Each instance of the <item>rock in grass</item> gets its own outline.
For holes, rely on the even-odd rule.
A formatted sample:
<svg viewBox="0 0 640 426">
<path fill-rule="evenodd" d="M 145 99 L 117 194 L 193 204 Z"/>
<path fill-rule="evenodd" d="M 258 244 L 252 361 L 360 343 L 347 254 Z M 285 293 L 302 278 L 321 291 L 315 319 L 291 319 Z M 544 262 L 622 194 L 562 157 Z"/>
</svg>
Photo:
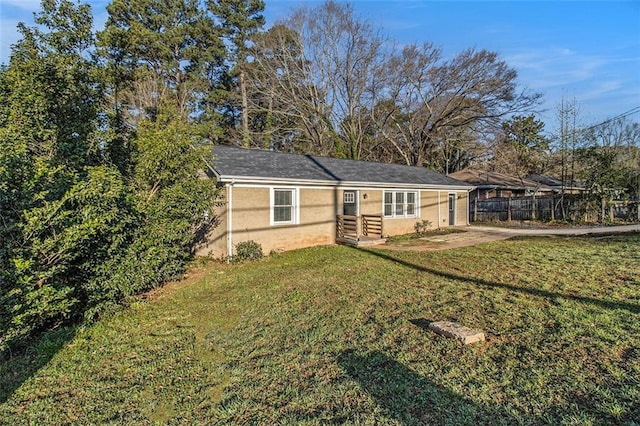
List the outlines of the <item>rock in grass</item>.
<svg viewBox="0 0 640 426">
<path fill-rule="evenodd" d="M 429 323 L 429 328 L 435 332 L 450 338 L 454 338 L 459 341 L 464 345 L 482 341 L 485 341 L 485 333 L 479 330 L 472 329 L 450 321 L 437 321 Z"/>
</svg>

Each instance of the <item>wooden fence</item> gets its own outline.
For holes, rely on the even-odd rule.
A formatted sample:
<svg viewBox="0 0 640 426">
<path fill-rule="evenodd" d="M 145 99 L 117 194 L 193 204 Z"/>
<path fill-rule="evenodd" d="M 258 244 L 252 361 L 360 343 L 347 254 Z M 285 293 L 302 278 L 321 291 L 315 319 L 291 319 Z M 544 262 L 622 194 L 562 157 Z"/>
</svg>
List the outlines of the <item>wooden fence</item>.
<svg viewBox="0 0 640 426">
<path fill-rule="evenodd" d="M 347 215 L 338 215 L 336 223 L 336 232 L 337 238 L 347 238 L 357 240 L 359 236 L 358 225 L 359 220 L 357 216 Z"/>
<path fill-rule="evenodd" d="M 336 235 L 338 239 L 349 239 L 357 241 L 362 237 L 373 237 L 382 238 L 383 232 L 383 219 L 381 215 L 364 215 L 360 216 L 346 215 L 338 215 L 336 223 Z"/>
<path fill-rule="evenodd" d="M 627 201 L 597 202 L 574 195 L 565 195 L 563 196 L 493 198 L 482 200 L 475 200 L 470 203 L 470 218 L 472 222 L 495 221 L 518 221 L 531 220 L 552 221 L 557 220 L 595 222 L 599 222 L 619 220 L 628 221 L 640 221 L 639 201 Z"/>
<path fill-rule="evenodd" d="M 372 237 L 374 235 L 382 239 L 383 233 L 383 219 L 381 215 L 362 215 L 362 231 L 364 236 Z"/>
</svg>

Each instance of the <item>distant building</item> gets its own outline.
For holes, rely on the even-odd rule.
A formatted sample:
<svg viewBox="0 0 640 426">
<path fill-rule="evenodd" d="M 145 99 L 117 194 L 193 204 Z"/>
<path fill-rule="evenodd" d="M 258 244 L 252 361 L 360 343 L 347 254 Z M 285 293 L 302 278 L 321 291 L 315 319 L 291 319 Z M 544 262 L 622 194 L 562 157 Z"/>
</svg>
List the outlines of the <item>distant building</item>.
<svg viewBox="0 0 640 426">
<path fill-rule="evenodd" d="M 562 181 L 558 179 L 548 176 L 542 175 L 532 174 L 527 176 L 527 179 L 547 186 L 553 189 L 554 193 L 579 194 L 585 191 L 584 183 L 578 181 L 568 182 L 563 185 Z"/>
<path fill-rule="evenodd" d="M 523 179 L 513 176 L 497 172 L 469 169 L 465 169 L 460 171 L 448 174 L 448 176 L 457 180 L 473 185 L 477 188 L 470 192 L 470 200 L 479 199 L 518 197 L 534 195 L 545 195 L 554 192 L 553 188 L 545 184 L 529 179 Z"/>
</svg>

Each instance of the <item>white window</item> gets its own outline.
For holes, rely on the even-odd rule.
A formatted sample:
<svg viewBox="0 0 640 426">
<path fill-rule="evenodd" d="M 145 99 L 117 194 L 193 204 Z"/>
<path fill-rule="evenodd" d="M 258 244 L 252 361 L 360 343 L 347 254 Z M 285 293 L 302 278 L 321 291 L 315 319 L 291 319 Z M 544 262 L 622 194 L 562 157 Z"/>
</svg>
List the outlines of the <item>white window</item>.
<svg viewBox="0 0 640 426">
<path fill-rule="evenodd" d="M 344 203 L 348 204 L 352 204 L 355 203 L 355 193 L 353 192 L 345 192 L 344 195 Z"/>
<path fill-rule="evenodd" d="M 396 192 L 394 193 L 395 199 L 395 209 L 394 213 L 396 217 L 401 217 L 405 215 L 405 193 L 403 192 Z"/>
<path fill-rule="evenodd" d="M 383 211 L 385 217 L 395 217 L 399 218 L 406 217 L 415 217 L 418 215 L 417 204 L 418 197 L 417 192 L 403 191 L 384 191 Z"/>
<path fill-rule="evenodd" d="M 282 224 L 293 224 L 298 223 L 297 194 L 297 189 L 290 189 L 274 188 L 271 192 L 271 225 Z"/>
<path fill-rule="evenodd" d="M 416 214 L 416 193 L 414 192 L 407 192 L 406 195 L 406 203 L 405 212 L 406 216 L 415 216 Z"/>
<path fill-rule="evenodd" d="M 393 215 L 393 199 L 394 193 L 392 192 L 384 192 L 384 216 L 387 217 L 392 217 Z"/>
</svg>

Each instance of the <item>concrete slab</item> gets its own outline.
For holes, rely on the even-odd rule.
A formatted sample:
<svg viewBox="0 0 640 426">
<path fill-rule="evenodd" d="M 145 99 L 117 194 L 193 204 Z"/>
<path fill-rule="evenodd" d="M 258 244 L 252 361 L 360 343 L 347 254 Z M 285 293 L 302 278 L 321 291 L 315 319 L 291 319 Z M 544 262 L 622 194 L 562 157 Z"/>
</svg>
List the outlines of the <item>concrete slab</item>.
<svg viewBox="0 0 640 426">
<path fill-rule="evenodd" d="M 447 337 L 454 338 L 459 341 L 464 345 L 470 344 L 482 341 L 485 341 L 485 333 L 479 330 L 472 329 L 450 321 L 438 321 L 429 323 L 429 329 L 437 333 Z"/>
</svg>

